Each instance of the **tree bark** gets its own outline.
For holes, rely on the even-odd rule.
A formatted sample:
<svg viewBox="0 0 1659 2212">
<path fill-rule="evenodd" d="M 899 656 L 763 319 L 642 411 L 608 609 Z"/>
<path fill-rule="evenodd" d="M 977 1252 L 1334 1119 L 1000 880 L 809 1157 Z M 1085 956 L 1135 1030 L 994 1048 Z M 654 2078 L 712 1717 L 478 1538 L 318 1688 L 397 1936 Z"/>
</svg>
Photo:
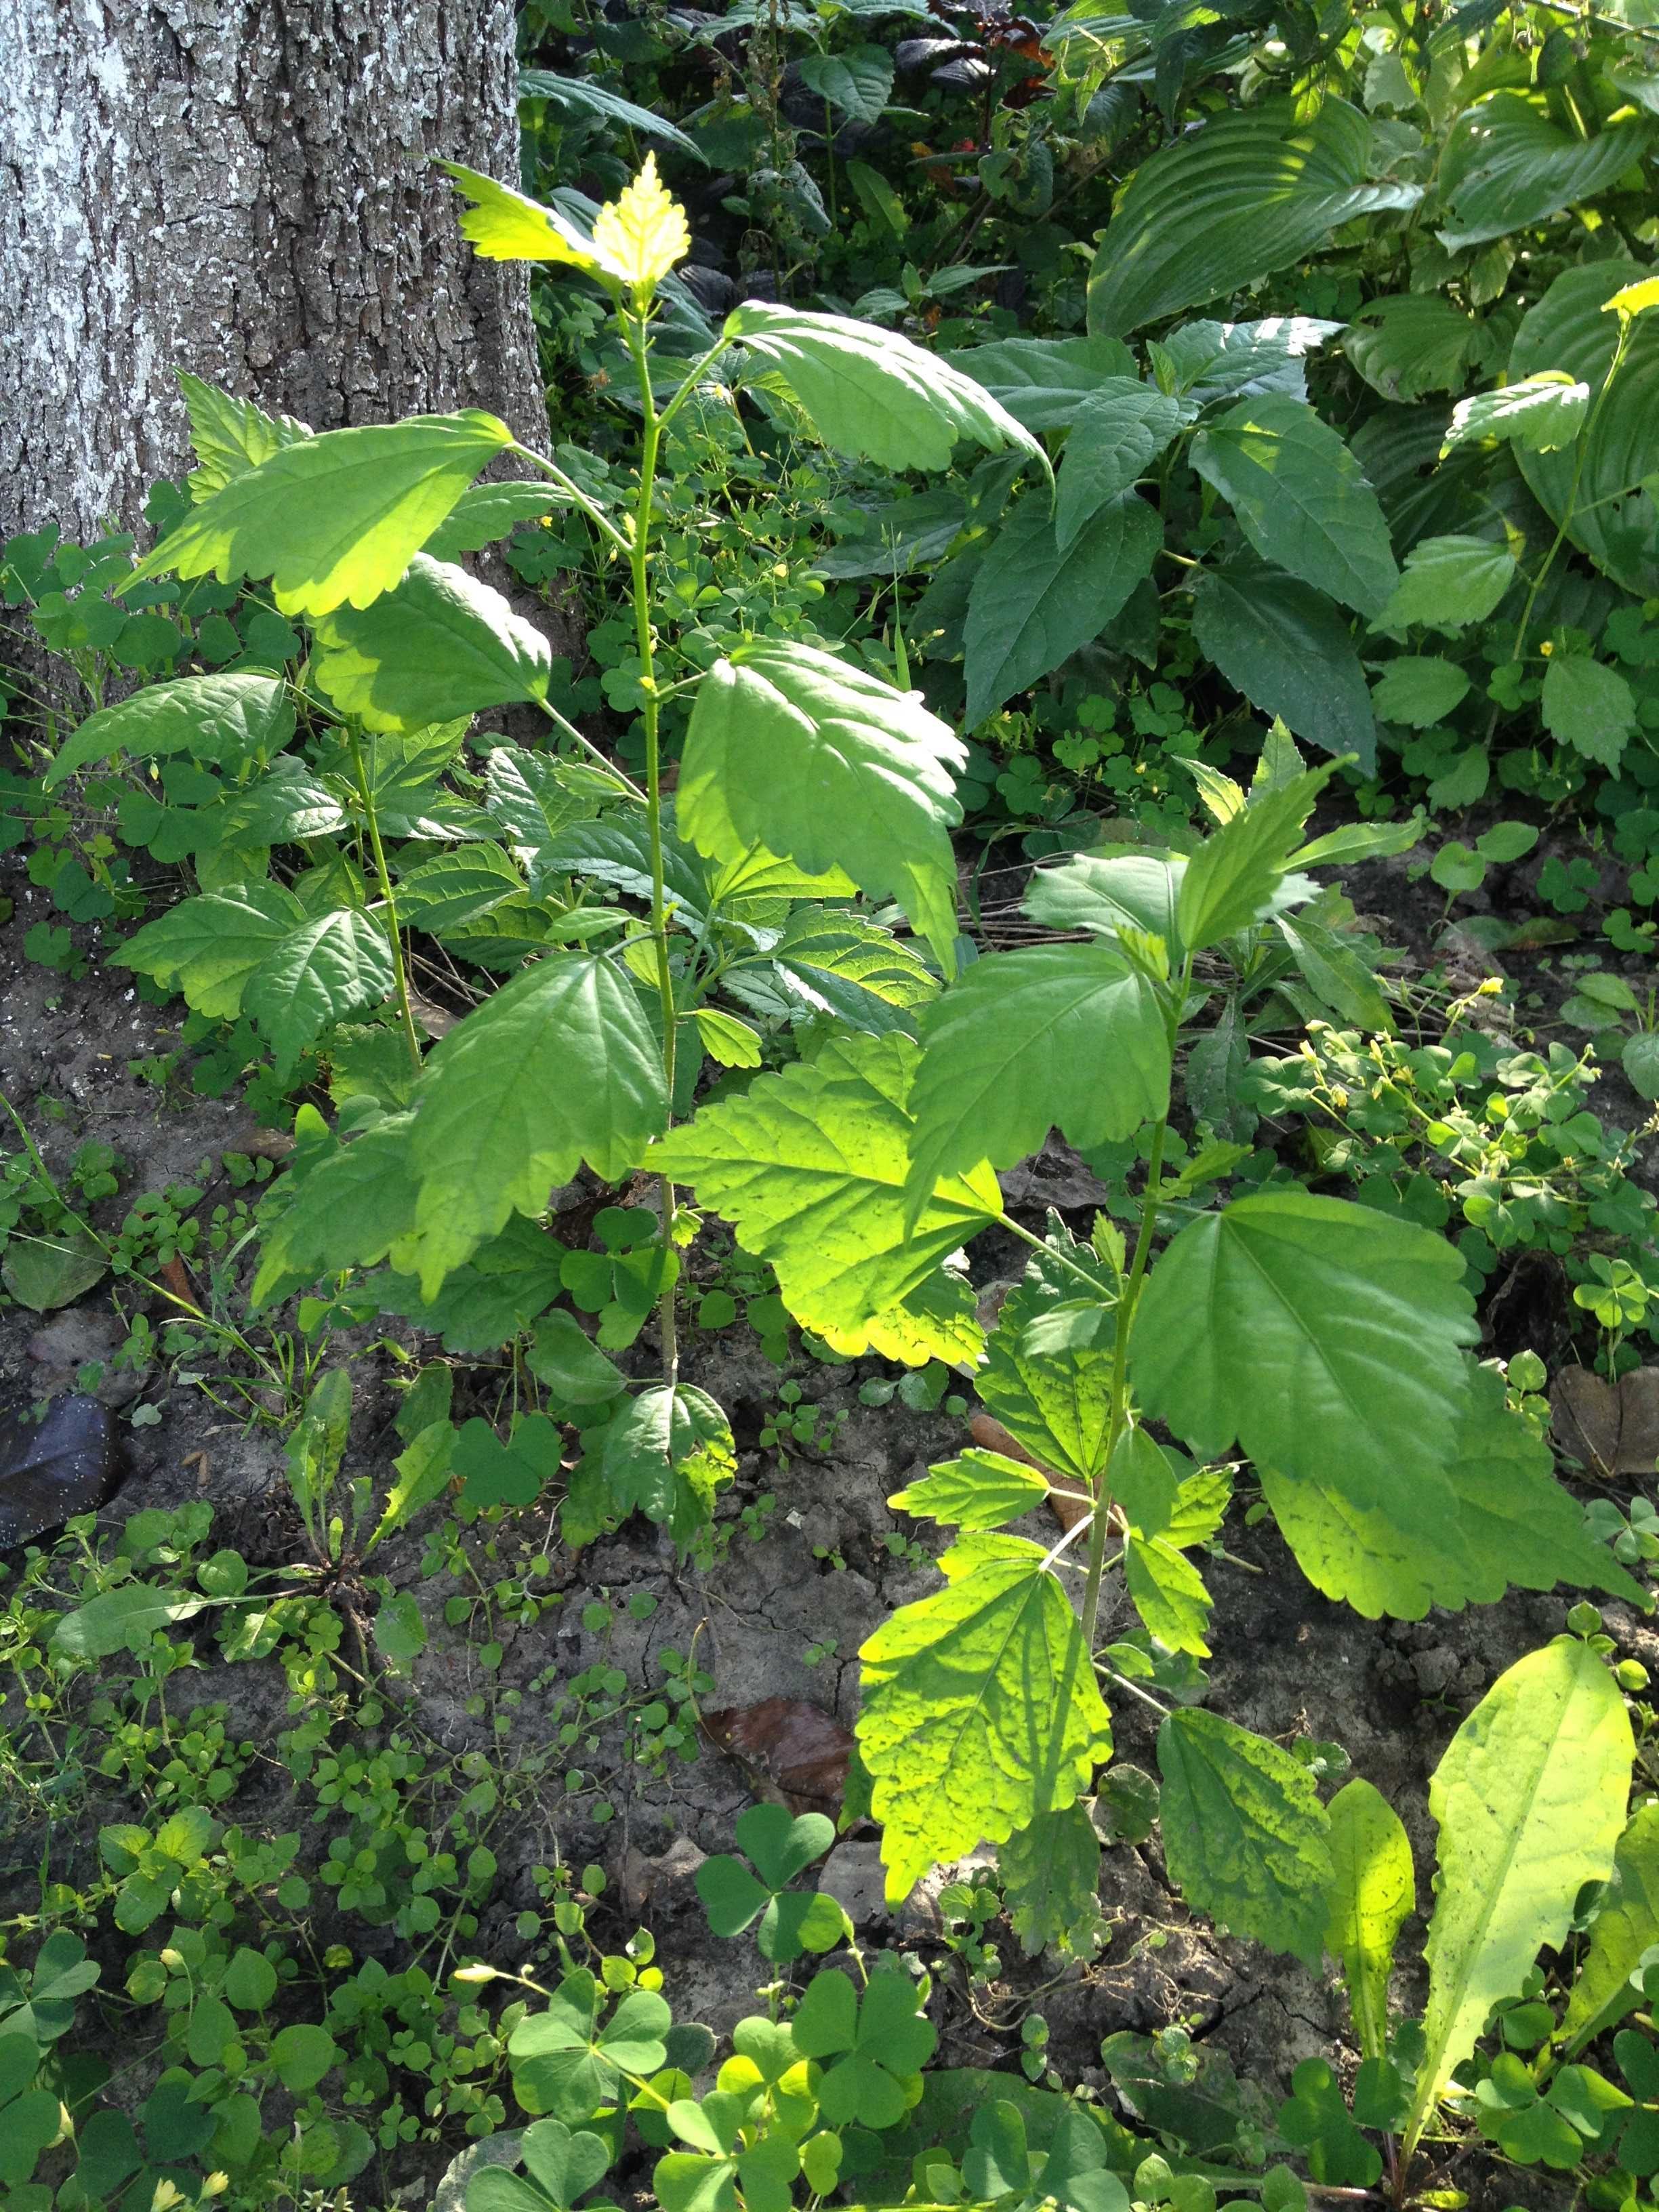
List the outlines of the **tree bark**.
<svg viewBox="0 0 1659 2212">
<path fill-rule="evenodd" d="M 523 267 L 480 261 L 459 235 L 453 191 L 432 161 L 447 157 L 516 182 L 518 161 L 513 0 L 0 0 L 0 535 L 55 522 L 70 538 L 137 526 L 149 484 L 185 466 L 189 426 L 173 374 L 179 368 L 321 429 L 472 404 L 489 409 L 539 446 L 547 422 Z"/>
</svg>

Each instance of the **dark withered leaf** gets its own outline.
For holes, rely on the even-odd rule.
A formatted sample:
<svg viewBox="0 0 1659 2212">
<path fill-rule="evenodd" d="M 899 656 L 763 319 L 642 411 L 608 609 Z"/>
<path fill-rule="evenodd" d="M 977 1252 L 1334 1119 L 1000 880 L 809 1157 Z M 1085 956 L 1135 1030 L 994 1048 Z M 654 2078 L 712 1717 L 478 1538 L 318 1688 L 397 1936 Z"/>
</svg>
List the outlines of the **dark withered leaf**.
<svg viewBox="0 0 1659 2212">
<path fill-rule="evenodd" d="M 805 1701 L 775 1696 L 751 1705 L 702 1711 L 699 1721 L 706 1739 L 739 1764 L 757 1797 L 785 1805 L 792 1813 L 823 1812 L 833 1819 L 840 1810 L 854 1741 L 851 1733 L 819 1708 Z"/>
<path fill-rule="evenodd" d="M 0 1547 L 18 1545 L 58 1527 L 70 1516 L 96 1509 L 113 1488 L 115 1471 L 114 1431 L 111 1413 L 90 1395 L 70 1395 L 52 1401 L 39 1421 L 21 1412 L 0 1414 Z"/>
</svg>

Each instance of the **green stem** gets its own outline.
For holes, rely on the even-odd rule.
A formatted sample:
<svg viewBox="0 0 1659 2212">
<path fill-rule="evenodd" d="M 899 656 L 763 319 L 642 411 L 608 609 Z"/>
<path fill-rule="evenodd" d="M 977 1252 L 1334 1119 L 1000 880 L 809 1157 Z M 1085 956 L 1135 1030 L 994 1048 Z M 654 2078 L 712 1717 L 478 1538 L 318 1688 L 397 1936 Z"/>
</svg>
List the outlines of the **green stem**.
<svg viewBox="0 0 1659 2212">
<path fill-rule="evenodd" d="M 511 450 L 550 477 L 563 489 L 575 504 L 618 553 L 627 555 L 630 550 L 628 539 L 587 493 L 556 464 L 515 441 Z"/>
<path fill-rule="evenodd" d="M 654 643 L 650 610 L 649 553 L 655 479 L 664 418 L 658 416 L 651 383 L 647 328 L 642 314 L 625 317 L 626 332 L 637 371 L 643 419 L 639 487 L 629 556 L 637 649 L 641 661 L 646 767 L 646 797 L 652 883 L 651 918 L 663 1031 L 662 1054 L 668 1117 L 672 1124 L 676 1067 L 676 1005 L 669 961 L 665 890 L 660 773 L 659 702 L 654 675 Z M 660 1241 L 665 1276 L 659 1307 L 663 1377 L 671 1385 L 678 1380 L 678 1361 L 675 1288 L 672 1279 L 675 1199 L 672 1179 L 660 1178 Z"/>
<path fill-rule="evenodd" d="M 999 1225 L 1037 1252 L 1074 1275 L 1087 1289 L 1095 1300 L 1103 1304 L 1107 1303 L 1100 1282 L 1079 1264 L 1004 1212 L 997 1217 Z"/>
<path fill-rule="evenodd" d="M 378 815 L 364 763 L 356 726 L 347 725 L 347 735 L 359 800 L 366 821 L 384 912 L 385 925 L 394 971 L 396 994 L 405 1041 L 414 1071 L 418 1074 L 422 1064 L 419 1036 L 415 1024 L 395 899 L 378 822 Z"/>
<path fill-rule="evenodd" d="M 599 768 L 630 797 L 641 804 L 645 803 L 646 793 L 572 723 L 543 698 L 536 702 L 560 732 L 586 751 Z"/>
<path fill-rule="evenodd" d="M 1534 608 L 1542 586 L 1566 538 L 1576 509 L 1577 495 L 1595 428 L 1627 350 L 1633 324 L 1632 318 L 1620 314 L 1619 337 L 1612 362 L 1577 444 L 1573 471 L 1559 526 L 1547 552 L 1531 584 L 1518 624 L 1511 657 L 1517 661 L 1522 658 Z"/>
</svg>

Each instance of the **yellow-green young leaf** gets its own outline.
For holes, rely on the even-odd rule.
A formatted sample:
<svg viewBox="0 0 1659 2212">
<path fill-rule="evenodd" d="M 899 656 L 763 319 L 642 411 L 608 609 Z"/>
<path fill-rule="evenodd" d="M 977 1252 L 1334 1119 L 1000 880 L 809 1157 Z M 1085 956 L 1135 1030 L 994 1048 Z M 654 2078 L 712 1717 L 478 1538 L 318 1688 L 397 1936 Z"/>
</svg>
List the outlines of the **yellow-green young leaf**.
<svg viewBox="0 0 1659 2212">
<path fill-rule="evenodd" d="M 429 1055 L 417 1092 L 412 1159 L 420 1184 L 416 1216 L 422 1295 L 432 1298 L 447 1273 L 503 1226 L 514 1211 L 534 1217 L 544 1209 L 550 1189 L 568 1181 L 584 1159 L 604 1181 L 617 1182 L 639 1159 L 667 1117 L 660 1054 L 637 995 L 611 964 L 593 956 L 565 952 L 545 959 L 514 978 L 445 1036 Z"/>
<path fill-rule="evenodd" d="M 132 584 L 173 571 L 187 579 L 211 573 L 223 582 L 269 576 L 276 604 L 284 613 L 324 614 L 343 604 L 363 608 L 398 582 L 414 556 L 488 461 L 514 441 L 506 425 L 490 414 L 471 410 L 452 416 L 414 417 L 397 424 L 334 430 L 285 447 L 204 501 L 134 568 Z"/>
<path fill-rule="evenodd" d="M 1029 1957 L 1067 1937 L 1085 1916 L 1096 1911 L 1102 1850 L 1091 1823 L 1082 1806 L 1074 1803 L 1060 1811 L 1043 1814 L 1006 1840 L 998 1853 L 998 1875 L 1012 1928 Z"/>
<path fill-rule="evenodd" d="M 275 676 L 247 672 L 192 677 L 146 687 L 88 716 L 65 742 L 46 774 L 45 787 L 50 791 L 71 774 L 120 750 L 137 759 L 155 759 L 185 751 L 198 761 L 234 765 L 279 752 L 295 732 L 295 713 L 285 682 Z"/>
<path fill-rule="evenodd" d="M 1632 284 L 1624 286 L 1603 304 L 1602 312 L 1615 312 L 1622 318 L 1632 319 L 1644 313 L 1659 304 L 1659 278 L 1650 277 Z"/>
<path fill-rule="evenodd" d="M 676 819 L 680 835 L 708 858 L 735 861 L 758 844 L 816 874 L 839 868 L 872 896 L 893 896 L 951 973 L 955 966 L 957 870 L 949 833 L 962 819 L 951 776 L 968 758 L 963 743 L 921 701 L 834 655 L 799 643 L 758 641 L 716 663 L 696 690 L 677 791 Z"/>
<path fill-rule="evenodd" d="M 276 946 L 248 979 L 243 993 L 242 1010 L 271 1048 L 278 1075 L 290 1073 L 304 1048 L 326 1028 L 354 1013 L 383 1003 L 394 989 L 394 972 L 384 919 L 356 908 L 334 908 L 301 925 Z"/>
<path fill-rule="evenodd" d="M 796 1319 L 848 1352 L 875 1344 L 878 1319 L 926 1291 L 945 1258 L 1001 1212 L 999 1188 L 988 1169 L 942 1181 L 908 1237 L 906 1233 L 903 1196 L 913 1127 L 907 1101 L 919 1054 L 909 1038 L 842 1036 L 827 1042 L 815 1059 L 755 1079 L 742 1096 L 707 1106 L 651 1152 L 651 1169 L 692 1187 L 700 1204 L 728 1219 L 744 1249 L 774 1265 L 784 1302 Z"/>
<path fill-rule="evenodd" d="M 1601 1659 L 1583 1643 L 1565 1636 L 1528 1655 L 1501 1676 L 1455 1734 L 1430 1784 L 1430 1809 L 1440 1826 L 1437 1903 L 1425 1948 L 1431 1984 L 1423 2027 L 1427 2044 L 1404 2137 L 1409 2155 L 1455 2068 L 1471 2053 L 1492 2003 L 1517 1993 L 1543 1945 L 1559 1948 L 1566 1936 L 1580 1888 L 1610 1877 L 1626 1813 L 1635 1747 L 1623 1698 Z"/>
<path fill-rule="evenodd" d="M 1378 612 L 1399 580 L 1387 522 L 1370 485 L 1343 439 L 1304 402 L 1281 392 L 1243 400 L 1198 434 L 1192 447 L 1193 466 L 1231 506 L 1241 529 L 1262 557 L 1365 614 Z"/>
<path fill-rule="evenodd" d="M 1301 830 L 1333 769 L 1328 767 L 1306 772 L 1256 800 L 1207 837 L 1189 859 L 1180 884 L 1176 923 L 1184 945 L 1194 951 L 1213 945 L 1272 912 L 1284 886 L 1290 855 L 1301 842 Z"/>
<path fill-rule="evenodd" d="M 881 1823 L 889 1899 L 900 1900 L 932 1864 L 959 1856 L 982 1839 L 1000 1844 L 1041 1814 L 1061 1810 L 1085 1794 L 1095 1768 L 1111 1753 L 1109 1723 L 1072 1603 L 1045 1563 L 1044 1547 L 1009 1535 L 982 1533 L 968 1536 L 939 1560 L 948 1587 L 892 1614 L 866 1642 L 858 1747 L 872 1780 L 872 1814 Z"/>
<path fill-rule="evenodd" d="M 407 731 L 471 714 L 492 706 L 544 697 L 552 665 L 549 642 L 534 626 L 516 616 L 504 596 L 452 565 L 416 552 L 400 583 L 365 608 L 340 607 L 315 625 L 319 651 L 312 665 L 316 682 L 341 711 L 380 731 Z"/>
<path fill-rule="evenodd" d="M 148 975 L 167 987 L 181 990 L 193 1010 L 223 1020 L 239 1016 L 247 981 L 291 933 L 307 920 L 304 907 L 290 891 L 274 884 L 258 884 L 190 896 L 126 941 L 109 963 Z"/>
<path fill-rule="evenodd" d="M 1054 1124 L 1079 1148 L 1123 1139 L 1168 1112 L 1171 1053 L 1168 1024 L 1153 983 L 1103 945 L 1052 944 L 989 955 L 979 960 L 922 1018 L 923 1054 L 909 1100 L 915 1120 L 910 1201 L 919 1207 L 939 1177 L 984 1161 L 1005 1169 L 1040 1150 Z"/>
<path fill-rule="evenodd" d="M 1651 1800 L 1637 1809 L 1620 1840 L 1614 1857 L 1616 1882 L 1597 1914 L 1563 2021 L 1571 2057 L 1623 2019 L 1643 2001 L 1641 1990 L 1631 1978 L 1644 1953 L 1659 1942 L 1659 1800 Z"/>
<path fill-rule="evenodd" d="M 690 234 L 684 210 L 663 185 L 658 175 L 654 154 L 648 154 L 640 174 L 625 187 L 617 200 L 604 206 L 594 222 L 592 246 L 629 287 L 637 306 L 647 301 L 659 282 L 690 250 Z"/>
<path fill-rule="evenodd" d="M 415 1225 L 416 1187 L 410 1170 L 409 1143 L 414 1116 L 407 1112 L 382 1121 L 348 1144 L 336 1146 L 319 1160 L 302 1159 L 276 1187 L 262 1212 L 258 1267 L 250 1300 L 256 1309 L 347 1268 L 375 1266 Z"/>
<path fill-rule="evenodd" d="M 235 477 L 247 473 L 283 447 L 301 442 L 313 434 L 309 427 L 288 416 L 270 416 L 249 400 L 234 398 L 186 372 L 179 371 L 177 376 L 191 425 L 191 440 L 199 464 L 186 480 L 193 502 L 200 504 Z"/>
<path fill-rule="evenodd" d="M 1641 1607 L 1643 1594 L 1607 1547 L 1589 1536 L 1578 1503 L 1555 1480 L 1552 1451 L 1507 1407 L 1500 1377 L 1470 1362 L 1468 1389 L 1449 1461 L 1438 1467 L 1402 1455 L 1394 1483 L 1363 1504 L 1352 1494 L 1343 1467 L 1334 1463 L 1319 1477 L 1292 1477 L 1271 1466 L 1260 1470 L 1264 1495 L 1302 1570 L 1325 1595 L 1346 1602 L 1364 1616 L 1421 1620 L 1433 1605 L 1455 1612 L 1470 1602 L 1495 1603 L 1510 1586 L 1548 1590 L 1559 1583 L 1600 1590 Z"/>
<path fill-rule="evenodd" d="M 1204 1637 L 1212 1601 L 1200 1575 L 1182 1552 L 1161 1537 L 1146 1538 L 1133 1534 L 1124 1542 L 1124 1569 L 1127 1590 L 1146 1631 L 1172 1650 L 1206 1657 L 1210 1652 Z"/>
<path fill-rule="evenodd" d="M 1207 1460 L 1222 1458 L 1235 1438 L 1258 1467 L 1340 1487 L 1345 1498 L 1366 1510 L 1386 1506 L 1406 1466 L 1435 1471 L 1449 1465 L 1470 1385 L 1461 1347 L 1478 1333 L 1459 1254 L 1442 1238 L 1409 1222 L 1344 1201 L 1286 1188 L 1243 1198 L 1182 1231 L 1152 1270 L 1137 1312 L 1128 1358 L 1140 1403 Z"/>
<path fill-rule="evenodd" d="M 994 1451 L 974 1449 L 965 1451 L 958 1458 L 932 1466 L 927 1477 L 890 1496 L 886 1503 L 895 1510 L 973 1532 L 998 1528 L 1031 1511 L 1048 1494 L 1048 1486 L 1042 1473 Z"/>
<path fill-rule="evenodd" d="M 1206 1711 L 1191 1708 L 1173 1711 L 1159 1728 L 1158 1757 L 1163 1787 L 1160 1816 L 1166 1865 L 1188 1901 L 1231 1929 L 1316 1967 L 1324 1929 L 1326 1897 L 1333 1875 L 1328 1818 L 1310 1772 L 1281 1747 Z"/>
<path fill-rule="evenodd" d="M 1162 1535 L 1170 1528 L 1180 1492 L 1170 1456 L 1138 1423 L 1121 1429 L 1109 1460 L 1106 1488 L 1133 1529 L 1142 1536 Z"/>
<path fill-rule="evenodd" d="M 1415 1878 L 1409 1840 L 1397 1815 L 1370 1782 L 1357 1777 L 1335 1795 L 1328 1808 L 1333 1874 L 1324 1947 L 1341 1965 L 1356 2034 L 1366 2060 L 1385 2056 L 1388 2032 L 1387 1999 L 1395 1941 L 1404 1919 L 1415 1907 Z"/>
<path fill-rule="evenodd" d="M 556 209 L 546 207 L 514 189 L 461 165 L 446 162 L 439 165 L 474 206 L 460 216 L 459 228 L 482 258 L 497 260 L 547 262 L 567 266 L 620 283 L 625 274 L 589 236 Z"/>
<path fill-rule="evenodd" d="M 760 1036 L 750 1024 L 723 1011 L 700 1007 L 694 1012 L 693 1018 L 704 1050 L 722 1066 L 757 1067 L 762 1064 L 762 1044 Z"/>
<path fill-rule="evenodd" d="M 957 441 L 969 440 L 994 452 L 1009 447 L 1028 453 L 1048 472 L 1049 465 L 1039 441 L 971 377 L 898 334 L 850 318 L 805 312 L 777 303 L 752 300 L 743 302 L 726 319 L 723 333 L 771 364 L 801 406 L 822 441 L 837 452 L 902 471 L 945 469 Z"/>
</svg>

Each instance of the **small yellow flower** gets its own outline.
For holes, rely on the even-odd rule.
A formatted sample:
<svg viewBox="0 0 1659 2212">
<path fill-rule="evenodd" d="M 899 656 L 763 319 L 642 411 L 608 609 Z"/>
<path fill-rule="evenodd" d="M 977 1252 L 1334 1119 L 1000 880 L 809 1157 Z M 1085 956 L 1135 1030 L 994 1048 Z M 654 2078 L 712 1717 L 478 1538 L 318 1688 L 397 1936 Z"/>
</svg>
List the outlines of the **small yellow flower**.
<svg viewBox="0 0 1659 2212">
<path fill-rule="evenodd" d="M 1553 641 L 1547 639 L 1541 642 L 1540 648 L 1540 653 L 1547 658 L 1553 656 Z"/>
</svg>

